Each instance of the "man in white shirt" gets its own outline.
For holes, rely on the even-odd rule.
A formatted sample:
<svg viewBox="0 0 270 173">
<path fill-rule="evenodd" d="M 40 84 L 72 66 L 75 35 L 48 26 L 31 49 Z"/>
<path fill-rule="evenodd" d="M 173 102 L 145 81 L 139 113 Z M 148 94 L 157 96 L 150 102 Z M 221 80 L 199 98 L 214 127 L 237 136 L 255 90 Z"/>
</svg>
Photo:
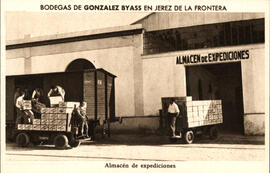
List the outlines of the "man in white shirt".
<svg viewBox="0 0 270 173">
<path fill-rule="evenodd" d="M 170 135 L 173 137 L 175 137 L 175 131 L 176 117 L 178 117 L 180 112 L 177 104 L 175 103 L 173 98 L 171 98 L 170 101 L 168 109 L 168 120 L 170 128 Z"/>
<path fill-rule="evenodd" d="M 16 108 L 20 110 L 22 110 L 23 106 L 23 102 L 25 94 L 26 93 L 22 91 L 20 96 L 18 97 L 17 98 L 15 104 Z"/>
</svg>

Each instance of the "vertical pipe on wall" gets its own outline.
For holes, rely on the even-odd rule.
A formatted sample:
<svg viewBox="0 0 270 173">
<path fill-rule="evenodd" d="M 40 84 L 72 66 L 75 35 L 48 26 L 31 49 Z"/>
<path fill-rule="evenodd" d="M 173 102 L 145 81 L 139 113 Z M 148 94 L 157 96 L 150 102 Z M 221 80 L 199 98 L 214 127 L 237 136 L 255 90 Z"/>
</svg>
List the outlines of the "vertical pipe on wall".
<svg viewBox="0 0 270 173">
<path fill-rule="evenodd" d="M 95 92 L 94 90 L 95 94 L 95 120 L 97 120 L 97 116 L 98 118 L 97 113 L 97 71 L 94 71 L 94 88 Z"/>
<path fill-rule="evenodd" d="M 108 96 L 107 91 L 108 90 L 107 86 L 108 88 L 107 83 L 107 74 L 105 74 L 105 118 L 107 121 L 108 117 L 108 104 L 107 97 L 108 97 L 107 94 Z"/>
</svg>

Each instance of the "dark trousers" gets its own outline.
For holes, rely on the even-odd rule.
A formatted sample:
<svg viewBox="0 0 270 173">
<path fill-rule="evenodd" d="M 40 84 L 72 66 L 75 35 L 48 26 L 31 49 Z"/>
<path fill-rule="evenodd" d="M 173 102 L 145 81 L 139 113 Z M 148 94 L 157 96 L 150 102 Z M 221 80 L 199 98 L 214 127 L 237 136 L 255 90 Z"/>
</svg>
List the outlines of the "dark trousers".
<svg viewBox="0 0 270 173">
<path fill-rule="evenodd" d="M 88 124 L 86 120 L 82 120 L 82 122 L 80 126 L 79 125 L 79 129 L 81 133 L 81 135 L 86 134 L 84 135 L 88 136 Z"/>
<path fill-rule="evenodd" d="M 40 119 L 41 117 L 41 109 L 46 107 L 46 105 L 42 103 L 38 102 L 40 101 L 34 100 L 32 102 L 32 111 L 34 112 L 35 118 L 36 118 Z"/>
<path fill-rule="evenodd" d="M 176 116 L 177 114 L 176 113 L 172 114 L 173 113 L 168 113 L 168 117 L 169 129 L 170 127 L 169 132 L 170 136 L 175 136 L 175 132 L 176 126 L 175 128 L 176 120 Z"/>
<path fill-rule="evenodd" d="M 33 111 L 27 110 L 19 110 L 17 107 L 17 113 L 16 124 L 32 124 L 33 122 L 34 116 L 32 112 Z"/>
</svg>

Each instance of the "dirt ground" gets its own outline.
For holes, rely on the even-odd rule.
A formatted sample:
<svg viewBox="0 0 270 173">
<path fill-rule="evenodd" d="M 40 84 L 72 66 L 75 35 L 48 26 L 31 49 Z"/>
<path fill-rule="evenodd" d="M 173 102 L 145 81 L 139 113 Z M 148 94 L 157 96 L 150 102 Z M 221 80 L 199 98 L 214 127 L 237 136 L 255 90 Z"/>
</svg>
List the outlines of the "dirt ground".
<svg viewBox="0 0 270 173">
<path fill-rule="evenodd" d="M 253 161 L 264 160 L 265 152 L 264 137 L 262 136 L 223 135 L 220 135 L 216 140 L 211 140 L 205 136 L 198 137 L 193 144 L 184 144 L 182 140 L 177 141 L 172 143 L 167 136 L 148 135 L 136 134 L 132 135 L 120 134 L 113 134 L 109 139 L 108 137 L 102 138 L 97 138 L 96 142 L 90 141 L 86 141 L 76 148 L 69 148 L 62 150 L 56 149 L 51 145 L 30 146 L 26 148 L 17 147 L 15 143 L 8 143 L 6 147 L 6 158 L 8 161 L 31 160 L 71 160 L 75 158 L 81 160 L 142 160 L 179 161 L 198 161 L 202 160 L 215 161 Z"/>
<path fill-rule="evenodd" d="M 196 172 L 215 172 L 233 172 L 238 169 L 254 172 L 263 172 L 265 167 L 265 151 L 264 136 L 258 136 L 227 135 L 225 134 L 221 135 L 215 140 L 211 140 L 207 137 L 202 136 L 196 139 L 193 144 L 184 144 L 181 140 L 171 143 L 167 136 L 136 134 L 131 135 L 123 134 L 112 134 L 110 138 L 97 138 L 95 142 L 91 141 L 86 141 L 76 148 L 57 149 L 52 145 L 45 145 L 31 146 L 24 148 L 18 147 L 15 143 L 9 142 L 6 146 L 6 151 L 4 155 L 4 172 L 18 172 L 18 168 L 23 173 L 37 172 L 41 173 L 58 172 L 66 168 L 65 173 L 72 172 L 79 170 L 88 172 L 96 169 L 100 172 L 115 172 L 119 173 L 124 168 L 118 168 L 110 167 L 115 165 L 129 167 L 124 171 L 147 172 L 152 171 L 165 172 L 186 172 L 192 170 Z M 138 169 L 131 168 L 134 163 L 140 166 Z M 172 168 L 158 168 L 158 166 L 165 166 L 172 166 Z M 148 168 L 142 166 L 152 166 Z"/>
</svg>

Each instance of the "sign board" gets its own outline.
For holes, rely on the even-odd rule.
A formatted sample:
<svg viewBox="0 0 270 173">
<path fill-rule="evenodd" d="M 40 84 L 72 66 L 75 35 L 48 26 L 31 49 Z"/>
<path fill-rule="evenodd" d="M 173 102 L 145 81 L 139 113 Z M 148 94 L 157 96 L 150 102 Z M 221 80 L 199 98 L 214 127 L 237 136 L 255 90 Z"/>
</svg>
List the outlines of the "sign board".
<svg viewBox="0 0 270 173">
<path fill-rule="evenodd" d="M 242 60 L 249 59 L 249 50 L 241 50 L 237 51 L 234 51 L 220 52 L 204 54 L 196 54 L 177 56 L 176 59 L 176 64 L 193 64 L 210 63 L 223 62 L 234 61 L 238 61 Z"/>
</svg>

